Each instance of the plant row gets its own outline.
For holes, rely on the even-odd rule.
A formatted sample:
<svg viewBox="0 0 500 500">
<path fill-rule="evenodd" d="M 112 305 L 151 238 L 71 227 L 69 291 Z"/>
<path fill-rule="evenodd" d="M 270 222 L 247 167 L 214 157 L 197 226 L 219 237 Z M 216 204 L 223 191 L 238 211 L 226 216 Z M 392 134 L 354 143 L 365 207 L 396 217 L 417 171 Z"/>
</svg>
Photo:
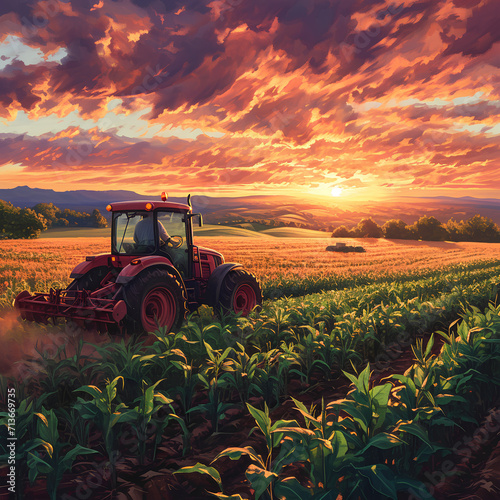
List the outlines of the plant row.
<svg viewBox="0 0 500 500">
<path fill-rule="evenodd" d="M 323 277 L 308 276 L 304 277 L 284 275 L 265 277 L 262 289 L 264 299 L 275 299 L 287 297 L 298 297 L 330 290 L 342 290 L 356 288 L 373 284 L 399 283 L 443 276 L 449 277 L 452 281 L 461 280 L 460 276 L 477 271 L 485 271 L 499 268 L 499 261 L 495 259 L 473 261 L 463 264 L 451 264 L 432 269 L 423 268 L 401 271 L 371 271 L 360 274 L 349 272 L 339 273 Z M 0 310 L 12 306 L 15 298 L 21 291 L 26 290 L 32 292 L 44 292 L 51 288 L 62 288 L 67 285 L 66 280 L 41 279 L 36 277 L 24 279 L 11 278 L 0 285 Z M 34 254 L 33 258 L 42 259 L 39 255 Z M 0 272 L 10 270 L 2 269 L 0 265 Z"/>
<path fill-rule="evenodd" d="M 263 285 L 263 295 L 265 299 L 273 299 L 290 296 L 302 296 L 308 294 L 317 293 L 327 290 L 341 290 L 374 284 L 401 282 L 443 276 L 441 275 L 454 276 L 478 270 L 484 270 L 498 267 L 500 262 L 496 259 L 473 261 L 463 264 L 451 264 L 432 269 L 423 268 L 401 271 L 383 271 L 377 270 L 356 274 L 351 271 L 323 277 L 314 277 L 310 276 L 302 277 L 283 275 L 266 279 Z"/>
<path fill-rule="evenodd" d="M 193 430 L 207 420 L 211 432 L 216 432 L 228 422 L 228 409 L 244 407 L 249 400 L 256 406 L 275 407 L 286 397 L 289 380 L 296 378 L 307 384 L 318 380 L 337 378 L 343 369 L 358 369 L 367 361 L 377 362 L 389 344 L 409 342 L 418 334 L 454 319 L 460 308 L 485 305 L 496 297 L 496 267 L 397 283 L 386 283 L 355 289 L 317 294 L 298 299 L 290 298 L 266 304 L 260 314 L 247 318 L 227 318 L 216 324 L 208 315 L 194 316 L 179 333 L 167 335 L 161 331 L 154 332 L 155 342 L 148 347 L 139 342 L 126 344 L 122 342 L 96 347 L 93 355 L 85 354 L 81 340 L 73 357 L 66 355 L 65 346 L 60 347 L 56 356 L 43 353 L 29 365 L 26 379 L 15 388 L 20 403 L 17 414 L 16 431 L 18 446 L 16 453 L 18 484 L 27 476 L 34 482 L 39 475 L 46 476 L 48 488 L 54 498 L 63 475 L 76 458 L 85 454 L 99 454 L 108 465 L 111 488 L 115 486 L 120 470 L 116 463 L 116 456 L 136 456 L 141 463 L 151 463 L 166 432 L 173 432 L 182 436 L 182 452 L 185 456 L 189 451 Z M 126 434 L 133 436 L 134 449 L 124 446 L 122 438 Z"/>
<path fill-rule="evenodd" d="M 242 499 L 240 494 L 224 495 L 221 478 L 216 466 L 222 458 L 237 460 L 246 455 L 250 463 L 244 474 L 255 492 L 255 499 L 281 498 L 302 500 L 336 498 L 340 495 L 344 498 L 397 499 L 399 492 L 406 492 L 413 498 L 431 498 L 435 483 L 422 481 L 427 478 L 456 476 L 459 472 L 458 465 L 463 457 L 454 453 L 459 435 L 467 426 L 479 427 L 478 419 L 500 396 L 500 307 L 490 304 L 484 313 L 474 307 L 466 312 L 455 333 L 438 331 L 445 341 L 438 356 L 431 354 L 434 341 L 434 334 L 425 347 L 421 340 L 413 348 L 415 363 L 403 374 L 392 374 L 386 382 L 375 385 L 370 382 L 370 364 L 358 376 L 345 372 L 353 387 L 345 399 L 328 402 L 322 401 L 321 407 L 306 408 L 301 402 L 294 399 L 297 419 L 272 421 L 267 406 L 262 411 L 248 404 L 248 408 L 265 443 L 260 454 L 251 446 L 227 449 L 217 455 L 210 466 L 201 463 L 180 469 L 177 473 L 208 473 L 219 487 L 220 492 L 211 493 L 219 498 Z M 290 473 L 290 465 L 302 471 L 302 482 Z"/>
</svg>

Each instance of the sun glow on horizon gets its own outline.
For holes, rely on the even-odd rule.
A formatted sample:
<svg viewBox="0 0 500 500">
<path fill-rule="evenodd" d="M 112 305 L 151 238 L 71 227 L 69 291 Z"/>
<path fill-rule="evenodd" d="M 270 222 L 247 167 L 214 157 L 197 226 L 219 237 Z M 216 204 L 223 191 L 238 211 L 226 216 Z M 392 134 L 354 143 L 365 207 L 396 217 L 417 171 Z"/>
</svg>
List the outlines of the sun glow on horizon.
<svg viewBox="0 0 500 500">
<path fill-rule="evenodd" d="M 334 197 L 339 197 L 342 195 L 343 191 L 344 190 L 340 187 L 336 186 L 331 189 L 331 196 Z"/>
</svg>

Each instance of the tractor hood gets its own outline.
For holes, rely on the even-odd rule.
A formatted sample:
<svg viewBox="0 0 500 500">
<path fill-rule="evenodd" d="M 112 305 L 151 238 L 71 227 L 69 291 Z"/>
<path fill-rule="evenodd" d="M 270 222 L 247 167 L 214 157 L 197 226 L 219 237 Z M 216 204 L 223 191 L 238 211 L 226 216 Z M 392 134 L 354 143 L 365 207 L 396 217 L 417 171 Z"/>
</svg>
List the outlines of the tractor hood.
<svg viewBox="0 0 500 500">
<path fill-rule="evenodd" d="M 219 257 L 217 258 L 221 259 L 221 263 L 223 263 L 225 262 L 224 258 L 222 254 L 214 250 L 200 246 L 198 247 L 200 255 L 210 255 L 214 257 Z"/>
</svg>

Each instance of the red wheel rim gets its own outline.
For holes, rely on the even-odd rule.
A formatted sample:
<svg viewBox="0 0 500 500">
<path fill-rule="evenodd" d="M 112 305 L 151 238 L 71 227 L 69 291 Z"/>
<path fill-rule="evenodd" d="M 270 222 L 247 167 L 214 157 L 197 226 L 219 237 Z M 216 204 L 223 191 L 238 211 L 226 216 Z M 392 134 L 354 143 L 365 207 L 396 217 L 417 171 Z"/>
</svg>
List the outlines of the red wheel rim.
<svg viewBox="0 0 500 500">
<path fill-rule="evenodd" d="M 176 314 L 176 309 L 175 300 L 172 293 L 165 288 L 159 287 L 152 290 L 147 294 L 142 304 L 141 311 L 141 318 L 142 324 L 146 331 L 150 332 L 158 329 L 158 325 L 161 327 L 166 327 L 168 331 L 172 328 Z"/>
<path fill-rule="evenodd" d="M 236 290 L 234 294 L 233 303 L 233 309 L 235 313 L 242 312 L 243 316 L 248 315 L 251 310 L 255 307 L 256 303 L 256 295 L 254 289 L 248 284 L 241 284 Z"/>
</svg>

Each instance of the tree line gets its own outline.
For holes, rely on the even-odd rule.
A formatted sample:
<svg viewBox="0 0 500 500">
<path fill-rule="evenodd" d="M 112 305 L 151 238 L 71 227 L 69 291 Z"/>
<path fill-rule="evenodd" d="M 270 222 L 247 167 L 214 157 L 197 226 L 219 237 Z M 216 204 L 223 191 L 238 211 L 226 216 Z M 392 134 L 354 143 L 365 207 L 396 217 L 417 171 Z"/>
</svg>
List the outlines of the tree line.
<svg viewBox="0 0 500 500">
<path fill-rule="evenodd" d="M 360 238 L 364 237 L 396 239 L 407 239 L 431 241 L 441 241 L 448 240 L 453 241 L 500 242 L 500 228 L 489 218 L 477 214 L 466 220 L 457 221 L 452 218 L 443 224 L 433 216 L 423 216 L 410 226 L 400 219 L 392 219 L 386 222 L 381 226 L 374 221 L 371 217 L 362 219 L 357 225 L 349 228 L 343 224 L 332 231 L 332 237 L 349 237 Z"/>
<path fill-rule="evenodd" d="M 30 239 L 39 237 L 42 231 L 50 227 L 96 227 L 100 228 L 107 227 L 107 222 L 98 209 L 94 209 L 91 214 L 68 209 L 60 209 L 52 203 L 40 203 L 31 208 L 19 208 L 6 201 L 0 200 L 0 239 Z"/>
</svg>

